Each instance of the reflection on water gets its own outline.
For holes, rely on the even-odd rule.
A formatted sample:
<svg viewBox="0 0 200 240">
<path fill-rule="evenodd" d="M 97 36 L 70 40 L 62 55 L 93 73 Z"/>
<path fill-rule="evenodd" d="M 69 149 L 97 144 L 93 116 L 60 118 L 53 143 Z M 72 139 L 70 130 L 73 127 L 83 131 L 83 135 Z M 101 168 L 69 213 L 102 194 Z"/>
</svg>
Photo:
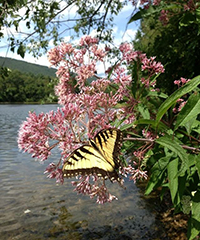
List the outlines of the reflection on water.
<svg viewBox="0 0 200 240">
<path fill-rule="evenodd" d="M 56 109 L 58 105 L 0 105 L 0 240 L 23 239 L 105 239 L 154 239 L 156 228 L 155 215 L 146 205 L 145 201 L 140 197 L 140 193 L 136 186 L 131 182 L 126 183 L 127 190 L 125 190 L 116 184 L 109 184 L 109 188 L 111 193 L 117 196 L 119 200 L 102 206 L 95 203 L 95 200 L 91 200 L 87 197 L 78 195 L 74 192 L 69 180 L 65 181 L 64 185 L 56 185 L 55 180 L 47 179 L 43 173 L 45 169 L 46 165 L 34 161 L 30 155 L 20 153 L 17 146 L 17 132 L 22 121 L 26 119 L 29 110 L 34 110 L 38 113 L 42 111 L 46 112 L 52 109 Z M 55 154 L 51 160 L 59 158 Z"/>
</svg>

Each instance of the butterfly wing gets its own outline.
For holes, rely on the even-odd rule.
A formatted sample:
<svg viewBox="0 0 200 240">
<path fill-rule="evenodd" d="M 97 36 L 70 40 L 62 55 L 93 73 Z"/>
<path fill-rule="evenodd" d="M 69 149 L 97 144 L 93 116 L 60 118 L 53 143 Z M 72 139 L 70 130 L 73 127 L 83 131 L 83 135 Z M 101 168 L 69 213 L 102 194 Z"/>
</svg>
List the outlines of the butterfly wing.
<svg viewBox="0 0 200 240">
<path fill-rule="evenodd" d="M 109 128 L 111 129 L 100 130 L 102 131 L 98 132 L 94 138 L 94 141 L 97 147 L 106 160 L 114 167 L 112 168 L 118 169 L 122 164 L 119 158 L 120 150 L 122 145 L 123 137 L 122 133 L 120 130 L 113 128 Z"/>
<path fill-rule="evenodd" d="M 119 175 L 116 171 L 121 165 L 118 157 L 122 143 L 122 139 L 123 139 L 121 131 L 116 129 L 105 129 L 107 130 L 102 130 L 95 135 L 94 140 L 90 140 L 90 144 L 84 145 L 72 152 L 72 153 L 67 159 L 64 164 L 62 171 L 63 171 L 64 177 L 68 178 L 80 175 L 92 175 L 96 174 L 99 178 L 108 178 L 112 181 L 115 180 L 120 181 Z"/>
<path fill-rule="evenodd" d="M 64 177 L 68 178 L 80 175 L 92 175 L 96 174 L 99 177 L 107 178 L 107 177 L 111 178 L 115 178 L 115 173 L 113 172 L 114 170 L 112 165 L 108 163 L 100 153 L 94 148 L 90 145 L 84 145 L 79 148 L 72 152 L 72 153 L 67 159 L 63 166 L 62 172 L 63 170 Z"/>
</svg>

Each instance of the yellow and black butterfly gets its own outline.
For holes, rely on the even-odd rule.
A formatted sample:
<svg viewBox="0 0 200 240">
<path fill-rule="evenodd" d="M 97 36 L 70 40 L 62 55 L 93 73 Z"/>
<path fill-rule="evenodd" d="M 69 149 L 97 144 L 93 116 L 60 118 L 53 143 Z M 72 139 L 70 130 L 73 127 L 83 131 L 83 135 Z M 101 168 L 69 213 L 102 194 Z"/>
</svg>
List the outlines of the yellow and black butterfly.
<svg viewBox="0 0 200 240">
<path fill-rule="evenodd" d="M 116 180 L 120 182 L 119 175 L 117 171 L 122 164 L 119 158 L 120 151 L 122 143 L 123 137 L 122 133 L 120 130 L 113 128 L 108 129 L 99 131 L 95 136 L 94 139 L 90 139 L 88 144 L 85 144 L 80 147 L 72 152 L 65 162 L 62 169 L 64 177 L 68 178 L 80 175 L 95 175 L 95 174 L 99 177 L 104 179 L 109 178 L 111 181 Z"/>
</svg>

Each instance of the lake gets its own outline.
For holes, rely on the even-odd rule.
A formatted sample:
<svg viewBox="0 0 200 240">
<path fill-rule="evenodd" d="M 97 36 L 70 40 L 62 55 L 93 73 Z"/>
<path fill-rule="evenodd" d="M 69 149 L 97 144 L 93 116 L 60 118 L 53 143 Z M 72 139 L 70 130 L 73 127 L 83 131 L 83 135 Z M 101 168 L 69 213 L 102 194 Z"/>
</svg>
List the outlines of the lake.
<svg viewBox="0 0 200 240">
<path fill-rule="evenodd" d="M 125 183 L 126 189 L 121 188 L 118 184 L 108 183 L 110 192 L 118 197 L 118 201 L 114 201 L 103 205 L 99 205 L 87 196 L 78 195 L 74 192 L 71 183 L 71 179 L 66 180 L 63 185 L 56 184 L 55 179 L 49 179 L 43 174 L 48 162 L 41 163 L 36 161 L 27 154 L 19 152 L 17 144 L 17 135 L 19 126 L 28 115 L 28 111 L 33 110 L 39 113 L 57 109 L 58 105 L 0 105 L 0 240 L 23 239 L 35 240 L 44 239 L 122 239 L 160 239 L 156 236 L 159 228 L 154 209 L 154 204 L 150 204 L 143 198 L 143 194 L 139 188 L 132 182 L 128 180 Z M 59 159 L 59 155 L 54 154 L 49 162 Z"/>
</svg>

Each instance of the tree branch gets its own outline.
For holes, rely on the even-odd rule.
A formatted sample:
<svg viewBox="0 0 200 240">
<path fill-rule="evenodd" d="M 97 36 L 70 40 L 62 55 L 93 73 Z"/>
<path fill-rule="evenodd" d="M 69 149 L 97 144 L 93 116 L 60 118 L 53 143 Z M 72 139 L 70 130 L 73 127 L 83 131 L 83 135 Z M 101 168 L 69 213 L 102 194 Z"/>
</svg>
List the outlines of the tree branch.
<svg viewBox="0 0 200 240">
<path fill-rule="evenodd" d="M 77 1 L 75 0 L 73 1 L 62 9 L 55 14 L 54 17 L 50 18 L 45 24 L 46 27 L 54 18 L 55 18 L 61 13 L 67 9 L 69 7 Z M 36 30 L 33 32 L 28 35 L 30 36 L 28 36 L 24 39 L 23 39 L 22 43 L 25 42 L 25 41 L 39 31 L 37 30 L 39 29 Z"/>
</svg>

